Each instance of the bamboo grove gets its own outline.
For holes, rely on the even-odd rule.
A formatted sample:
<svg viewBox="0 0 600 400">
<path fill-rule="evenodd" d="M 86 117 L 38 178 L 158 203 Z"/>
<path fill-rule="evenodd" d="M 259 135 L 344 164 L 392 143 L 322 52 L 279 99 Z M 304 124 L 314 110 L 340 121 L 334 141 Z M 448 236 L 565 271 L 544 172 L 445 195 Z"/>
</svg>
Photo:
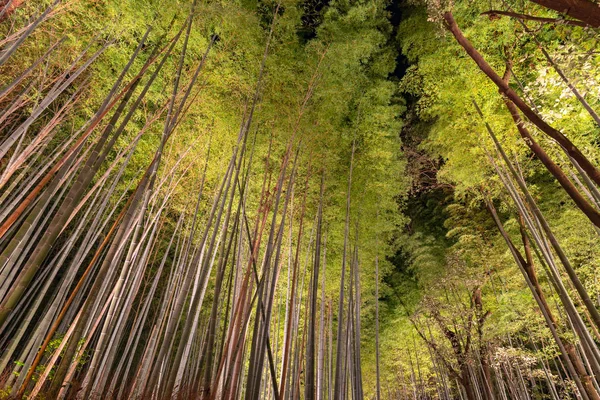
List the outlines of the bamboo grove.
<svg viewBox="0 0 600 400">
<path fill-rule="evenodd" d="M 442 219 L 443 228 L 434 234 L 431 222 L 407 208 L 419 226 L 407 235 L 409 244 L 400 254 L 417 268 L 403 274 L 416 281 L 415 286 L 428 283 L 433 293 L 403 287 L 404 293 L 421 292 L 421 298 L 400 301 L 406 317 L 420 344 L 405 344 L 409 372 L 399 379 L 398 396 L 477 399 L 598 398 L 598 321 L 596 246 L 598 232 L 597 171 L 598 98 L 595 94 L 598 5 L 592 2 L 499 2 L 475 5 L 432 2 L 406 8 L 405 20 L 400 24 L 398 37 L 409 64 L 400 84 L 402 91 L 411 97 L 408 116 L 412 126 L 404 130 L 404 142 L 411 140 L 409 164 L 425 177 L 416 182 L 411 204 Z M 439 199 L 442 212 L 414 203 Z M 434 38 L 440 46 L 434 49 L 430 40 Z M 427 356 L 418 353 L 424 346 Z M 429 376 L 433 385 L 424 382 Z M 429 250 L 428 258 L 420 254 Z"/>
<path fill-rule="evenodd" d="M 467 399 L 600 399 L 600 158 L 598 152 L 600 93 L 598 38 L 600 7 L 592 0 L 395 1 L 365 0 L 150 1 L 0 0 L 0 399 Z"/>
<path fill-rule="evenodd" d="M 57 1 L 47 4 L 2 5 L 6 27 L 2 59 L 7 85 L 3 88 L 2 187 L 2 301 L 1 305 L 3 396 L 18 398 L 283 398 L 363 395 L 361 367 L 361 248 L 353 209 L 374 213 L 366 206 L 352 205 L 352 183 L 371 186 L 354 189 L 373 196 L 399 162 L 392 153 L 377 153 L 380 144 L 393 145 L 397 114 L 383 70 L 361 66 L 359 60 L 338 59 L 351 45 L 343 33 L 351 24 L 332 21 L 326 38 L 300 54 L 302 44 L 293 27 L 298 14 L 294 4 L 268 3 L 260 12 L 235 5 L 204 4 L 194 1 L 165 10 L 166 3 L 143 6 L 124 26 L 123 11 L 93 3 L 84 5 Z M 324 278 L 328 263 L 341 264 L 342 278 L 337 285 L 346 299 L 335 303 Z M 330 105 L 327 98 L 342 79 L 355 78 L 364 73 L 363 82 L 341 94 L 344 103 Z M 379 126 L 362 130 L 363 118 L 373 118 L 380 109 L 390 117 Z M 375 36 L 366 46 L 376 55 L 383 39 L 373 27 L 364 28 Z M 277 59 L 290 56 L 298 58 L 287 66 L 290 72 L 278 74 Z M 357 91 L 372 91 L 373 102 L 363 105 Z M 347 190 L 341 196 L 325 194 L 347 181 Z M 344 227 L 341 239 L 329 231 L 336 223 Z M 394 210 L 391 195 L 381 212 Z M 78 38 L 71 37 L 69 29 L 82 29 Z M 388 90 L 388 96 L 379 96 L 377 85 Z M 371 174 L 380 174 L 376 181 L 365 181 Z M 237 12 L 240 21 L 225 21 Z M 97 22 L 97 13 L 108 15 Z M 116 10 L 114 22 L 107 16 Z"/>
</svg>

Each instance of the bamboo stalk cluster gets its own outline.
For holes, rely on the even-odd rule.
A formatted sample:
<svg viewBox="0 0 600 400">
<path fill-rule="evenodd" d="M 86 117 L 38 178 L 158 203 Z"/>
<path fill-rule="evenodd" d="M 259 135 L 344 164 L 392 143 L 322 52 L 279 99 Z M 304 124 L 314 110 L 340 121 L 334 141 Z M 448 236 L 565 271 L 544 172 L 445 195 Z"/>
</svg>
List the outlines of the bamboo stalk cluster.
<svg viewBox="0 0 600 400">
<path fill-rule="evenodd" d="M 99 32 L 57 76 L 32 77 L 67 40 L 55 39 L 32 64 L 15 74 L 0 92 L 0 385 L 13 398 L 212 399 L 362 399 L 371 391 L 376 398 L 451 399 L 530 399 L 540 381 L 545 395 L 555 400 L 571 395 L 584 400 L 600 400 L 600 314 L 581 277 L 531 191 L 519 164 L 509 156 L 475 98 L 472 110 L 488 134 L 482 145 L 520 227 L 518 240 L 510 234 L 487 187 L 478 190 L 489 216 L 517 267 L 553 342 L 540 344 L 526 327 L 527 338 L 508 336 L 500 348 L 485 339 L 490 313 L 485 307 L 481 286 L 472 287 L 466 296 L 451 287 L 444 305 L 429 299 L 424 302 L 427 311 L 408 316 L 414 329 L 414 346 L 401 354 L 411 368 L 401 372 L 396 387 L 385 386 L 380 377 L 379 298 L 379 255 L 375 259 L 375 383 L 364 380 L 362 246 L 352 193 L 362 141 L 352 140 L 345 193 L 343 235 L 340 246 L 328 245 L 327 169 L 304 153 L 311 134 L 301 127 L 326 68 L 324 51 L 302 91 L 303 97 L 291 114 L 291 128 L 285 143 L 270 142 L 266 156 L 257 145 L 257 125 L 281 4 L 276 5 L 270 20 L 260 64 L 235 137 L 225 156 L 214 156 L 212 132 L 200 132 L 195 140 L 206 143 L 206 152 L 199 155 L 193 145 L 169 157 L 166 152 L 202 90 L 205 69 L 220 41 L 216 33 L 207 38 L 205 51 L 195 56 L 190 49 L 198 3 L 194 0 L 183 21 L 152 42 L 148 27 L 98 106 L 76 127 L 70 119 L 84 100 L 93 78 L 92 67 L 117 41 Z M 442 21 L 457 42 L 496 87 L 522 141 L 600 233 L 600 169 L 563 132 L 546 122 L 532 101 L 518 94 L 510 79 L 517 80 L 508 56 L 503 77 L 498 74 L 463 34 L 450 11 L 443 10 Z M 11 61 L 31 35 L 61 7 L 61 0 L 56 0 L 1 41 L 0 67 Z M 600 12 L 585 0 L 534 2 L 568 14 L 572 25 L 598 27 Z M 170 64 L 175 64 L 164 103 L 144 115 L 141 127 L 132 138 L 128 134 Z M 599 124 L 596 112 L 538 41 L 546 61 L 552 66 L 588 115 Z M 192 167 L 191 157 L 203 160 L 195 187 L 188 187 L 183 210 L 173 205 L 186 174 Z M 135 172 L 134 156 L 156 124 L 162 127 L 149 156 Z M 542 351 L 558 348 L 557 357 L 537 360 L 513 354 L 511 350 L 529 347 Z M 332 268 L 340 271 L 336 297 L 327 295 L 325 276 Z M 425 344 L 434 382 L 426 382 L 417 337 Z M 557 21 L 508 11 L 494 13 L 525 20 L 551 24 Z M 0 10 L 0 22 L 9 17 L 20 2 L 8 0 Z M 566 166 L 545 149 L 549 142 L 557 144 L 567 161 Z M 214 186 L 208 178 L 209 165 L 222 165 Z M 340 255 L 342 265 L 327 264 L 327 251 Z M 284 149 L 278 161 L 271 150 L 278 145 Z M 540 267 L 549 286 L 540 284 Z M 534 377 L 534 364 L 544 374 Z M 441 312 L 454 305 L 456 313 Z"/>
<path fill-rule="evenodd" d="M 520 237 L 515 241 L 505 226 L 489 187 L 480 187 L 478 194 L 521 274 L 554 343 L 542 343 L 541 350 L 530 329 L 526 328 L 528 342 L 509 334 L 503 343 L 514 349 L 533 347 L 536 351 L 546 351 L 550 345 L 558 349 L 558 356 L 550 361 L 543 359 L 530 360 L 517 356 L 511 358 L 505 349 L 496 347 L 484 336 L 490 311 L 486 311 L 482 302 L 481 286 L 475 286 L 467 298 L 460 294 L 456 285 L 449 285 L 452 292 L 445 305 L 431 299 L 425 302 L 424 311 L 410 317 L 417 334 L 427 346 L 433 366 L 437 398 L 452 399 L 456 388 L 461 399 L 532 399 L 537 385 L 537 395 L 553 399 L 568 398 L 598 399 L 600 395 L 598 334 L 600 323 L 597 304 L 593 301 L 580 276 L 532 193 L 519 163 L 511 158 L 484 115 L 481 105 L 473 98 L 472 106 L 490 141 L 480 140 L 486 156 L 509 200 L 519 226 Z M 600 206 L 598 194 L 598 167 L 562 132 L 546 122 L 531 99 L 524 99 L 510 84 L 511 77 L 515 79 L 522 91 L 523 87 L 514 75 L 509 52 L 506 56 L 506 69 L 503 76 L 497 73 L 461 31 L 452 13 L 444 10 L 441 17 L 443 24 L 468 56 L 497 88 L 521 138 L 533 155 L 556 180 L 597 231 Z M 592 6 L 592 2 L 578 1 L 571 2 L 568 10 L 561 8 L 559 2 L 534 2 L 577 18 L 574 26 L 596 26 L 597 8 L 584 16 L 582 10 Z M 544 57 L 594 122 L 599 123 L 597 114 L 537 39 L 533 36 Z M 416 355 L 416 370 L 413 366 L 413 355 L 409 352 L 411 382 L 400 390 L 400 397 L 426 398 L 425 387 Z M 487 14 L 514 16 L 526 32 L 532 33 L 522 21 L 557 23 L 554 19 L 542 18 L 516 13 L 503 1 L 509 11 L 494 11 Z M 566 164 L 553 159 L 541 143 L 555 143 L 565 156 Z M 550 287 L 544 287 L 538 278 L 540 267 Z M 455 315 L 441 312 L 450 304 L 455 304 Z M 543 376 L 534 376 L 532 365 L 538 366 Z M 496 279 L 490 270 L 489 276 L 480 281 L 487 283 Z M 506 290 L 494 288 L 497 297 Z M 558 298 L 559 304 L 550 304 L 550 298 Z M 493 144 L 491 150 L 486 143 Z M 532 133 L 532 129 L 542 134 Z"/>
<path fill-rule="evenodd" d="M 332 299 L 325 295 L 326 235 L 323 221 L 325 172 L 313 167 L 322 176 L 315 223 L 307 223 L 308 179 L 297 183 L 297 172 L 303 137 L 297 128 L 320 75 L 320 63 L 309 83 L 281 163 L 273 165 L 268 153 L 257 208 L 249 210 L 249 182 L 256 167 L 254 117 L 263 89 L 264 71 L 278 14 L 275 10 L 252 98 L 248 101 L 231 154 L 215 188 L 206 188 L 207 167 L 213 159 L 209 142 L 199 186 L 190 189 L 188 210 L 176 213 L 170 203 L 187 168 L 188 148 L 167 168 L 163 165 L 164 151 L 191 106 L 205 63 L 219 38 L 214 34 L 192 73 L 184 72 L 196 2 L 174 36 L 163 35 L 157 43 L 148 44 L 149 27 L 98 109 L 78 130 L 73 130 L 57 149 L 42 151 L 84 94 L 89 68 L 115 42 L 96 37 L 44 91 L 44 96 L 25 117 L 20 117 L 30 85 L 17 94 L 28 77 L 63 41 L 57 41 L 31 66 L 2 89 L 1 194 L 0 243 L 0 365 L 2 388 L 16 398 L 202 398 L 206 399 L 309 398 L 363 398 L 361 367 L 361 308 L 358 242 L 350 251 L 350 180 L 342 271 L 350 274 L 341 280 L 337 335 Z M 143 127 L 124 149 L 117 146 L 168 61 L 175 59 L 177 65 L 167 102 L 147 117 Z M 157 122 L 163 126 L 159 142 L 145 166 L 131 176 L 130 161 L 148 129 Z M 61 1 L 56 0 L 27 27 L 10 38 L 0 57 L 0 65 L 9 59 L 41 22 L 50 16 Z M 46 124 L 38 128 L 38 118 L 60 97 L 62 104 Z M 282 270 L 287 270 L 287 291 L 281 291 Z M 79 85 L 63 100 L 76 81 Z"/>
</svg>

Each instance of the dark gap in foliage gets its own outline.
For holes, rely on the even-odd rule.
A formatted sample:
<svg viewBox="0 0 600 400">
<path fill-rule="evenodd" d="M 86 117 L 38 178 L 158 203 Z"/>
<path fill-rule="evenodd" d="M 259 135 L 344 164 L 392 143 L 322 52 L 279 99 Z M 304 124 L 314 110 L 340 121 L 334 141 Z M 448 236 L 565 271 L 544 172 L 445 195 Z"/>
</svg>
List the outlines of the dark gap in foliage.
<svg viewBox="0 0 600 400">
<path fill-rule="evenodd" d="M 403 302 L 407 296 L 407 292 L 416 290 L 418 286 L 418 280 L 414 271 L 411 267 L 411 255 L 400 247 L 393 256 L 388 256 L 387 259 L 395 268 L 383 277 L 383 281 L 387 287 L 391 288 L 391 291 L 385 292 L 381 294 L 380 300 L 386 303 L 392 310 L 400 306 L 406 306 Z"/>
<path fill-rule="evenodd" d="M 389 12 L 389 20 L 393 28 L 392 33 L 390 36 L 391 45 L 396 48 L 397 52 L 395 67 L 394 71 L 390 74 L 390 78 L 394 79 L 395 78 L 399 80 L 404 76 L 409 65 L 407 58 L 403 55 L 399 46 L 399 43 L 396 38 L 397 36 L 398 28 L 403 19 L 403 8 L 405 4 L 405 0 L 392 0 L 385 9 Z"/>
<path fill-rule="evenodd" d="M 323 14 L 324 10 L 329 4 L 329 0 L 306 0 L 301 3 L 301 5 L 303 12 L 301 19 L 302 24 L 298 29 L 297 33 L 301 40 L 305 43 L 315 38 L 317 33 L 317 30 L 323 21 Z"/>
<path fill-rule="evenodd" d="M 452 187 L 439 182 L 437 178 L 438 171 L 444 165 L 445 159 L 430 154 L 421 148 L 421 143 L 427 138 L 432 121 L 422 121 L 418 112 L 419 96 L 411 93 L 402 93 L 406 106 L 406 111 L 403 116 L 404 124 L 399 134 L 402 141 L 402 150 L 407 160 L 407 168 L 405 172 L 411 178 L 411 187 L 407 197 L 399 199 L 399 210 L 410 219 L 402 233 L 419 241 L 425 240 L 420 246 L 425 246 L 434 258 L 443 257 L 444 252 L 451 244 L 446 235 L 448 231 L 444 223 L 449 217 L 446 208 L 451 202 L 453 191 Z M 420 284 L 412 249 L 402 246 L 387 260 L 395 267 L 384 280 L 391 289 L 391 293 L 383 299 L 387 304 L 393 307 L 399 306 L 411 308 L 413 301 L 418 301 Z M 390 45 L 395 47 L 397 51 L 395 70 L 388 76 L 391 80 L 400 81 L 405 75 L 410 64 L 402 51 L 398 37 L 399 26 L 408 15 L 404 12 L 407 6 L 406 0 L 392 0 L 386 8 L 393 31 L 390 37 Z"/>
<path fill-rule="evenodd" d="M 279 3 L 277 1 L 267 0 L 259 0 L 255 3 L 256 5 L 257 13 L 260 19 L 260 24 L 263 29 L 267 31 L 269 30 L 272 24 L 274 15 Z M 285 11 L 285 6 L 279 5 L 277 12 L 279 16 L 283 15 Z"/>
</svg>

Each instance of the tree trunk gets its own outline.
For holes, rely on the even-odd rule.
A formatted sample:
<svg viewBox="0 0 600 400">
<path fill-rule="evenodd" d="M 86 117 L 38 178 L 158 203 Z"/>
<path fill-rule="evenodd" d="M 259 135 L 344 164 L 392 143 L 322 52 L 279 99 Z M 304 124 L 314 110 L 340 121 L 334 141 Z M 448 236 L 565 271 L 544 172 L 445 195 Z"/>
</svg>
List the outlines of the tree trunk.
<svg viewBox="0 0 600 400">
<path fill-rule="evenodd" d="M 600 8 L 597 3 L 587 0 L 530 0 L 533 2 L 561 13 L 563 13 L 571 17 L 582 21 L 591 26 L 596 28 L 600 27 Z"/>
<path fill-rule="evenodd" d="M 581 194 L 558 165 L 552 161 L 545 151 L 541 147 L 533 138 L 524 124 L 515 105 L 509 100 L 505 98 L 505 103 L 516 125 L 521 136 L 527 145 L 537 157 L 542 162 L 546 168 L 557 180 L 578 207 L 588 218 L 595 226 L 600 228 L 600 214 Z"/>
<path fill-rule="evenodd" d="M 458 42 L 478 66 L 499 89 L 502 94 L 503 94 L 515 104 L 527 118 L 543 132 L 561 145 L 565 150 L 581 167 L 596 184 L 600 185 L 600 170 L 595 167 L 585 156 L 563 133 L 552 127 L 547 123 L 521 99 L 517 93 L 499 76 L 485 60 L 482 56 L 464 36 L 457 24 L 451 12 L 444 12 L 444 18 L 447 29 L 451 32 Z"/>
<path fill-rule="evenodd" d="M 468 366 L 469 365 L 465 363 L 461 365 L 461 375 L 460 382 L 464 389 L 466 394 L 467 400 L 479 400 L 475 393 L 472 383 Z"/>
</svg>

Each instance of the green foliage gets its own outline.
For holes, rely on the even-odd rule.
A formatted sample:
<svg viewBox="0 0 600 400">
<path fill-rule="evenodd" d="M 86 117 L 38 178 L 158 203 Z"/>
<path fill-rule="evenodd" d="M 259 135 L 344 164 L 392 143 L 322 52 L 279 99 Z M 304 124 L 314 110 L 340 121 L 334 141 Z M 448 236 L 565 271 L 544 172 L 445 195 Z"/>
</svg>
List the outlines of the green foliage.
<svg viewBox="0 0 600 400">
<path fill-rule="evenodd" d="M 490 312 L 481 341 L 493 344 L 498 363 L 554 358 L 558 349 L 548 344 L 536 350 L 508 347 L 506 337 L 546 344 L 551 338 L 514 261 L 484 206 L 484 194 L 496 204 L 505 227 L 519 248 L 523 247 L 515 212 L 490 160 L 500 164 L 486 130 L 472 103 L 476 101 L 510 158 L 514 160 L 591 296 L 600 296 L 598 234 L 522 141 L 497 89 L 439 24 L 439 12 L 449 6 L 436 2 L 403 5 L 401 26 L 392 26 L 386 0 L 332 0 L 307 20 L 306 1 L 237 1 L 197 2 L 181 85 L 187 84 L 214 34 L 218 35 L 187 113 L 166 148 L 159 176 L 163 178 L 178 165 L 184 166 L 160 191 L 174 190 L 164 226 L 171 233 L 181 212 L 186 216 L 184 232 L 188 230 L 191 200 L 196 195 L 207 162 L 205 199 L 214 196 L 237 138 L 241 120 L 254 96 L 269 31 L 275 20 L 250 136 L 254 151 L 246 204 L 249 221 L 257 218 L 264 176 L 271 192 L 289 142 L 300 148 L 294 199 L 289 212 L 292 228 L 285 231 L 285 241 L 297 245 L 302 194 L 307 193 L 301 268 L 310 273 L 310 248 L 321 177 L 325 176 L 324 220 L 327 242 L 326 298 L 336 307 L 342 263 L 347 189 L 352 158 L 350 248 L 358 245 L 362 298 L 364 372 L 366 396 L 374 394 L 374 306 L 381 299 L 381 344 L 383 381 L 390 386 L 407 377 L 416 361 L 426 382 L 435 379 L 431 354 L 408 317 L 430 322 L 434 307 L 447 320 L 464 314 L 474 289 L 481 288 L 483 308 Z M 64 35 L 65 41 L 36 72 L 36 87 L 29 95 L 27 113 L 47 88 L 89 45 L 88 55 L 107 42 L 112 43 L 72 89 L 84 87 L 85 94 L 43 152 L 50 154 L 94 113 L 150 24 L 149 40 L 127 78 L 131 80 L 156 47 L 160 48 L 183 26 L 191 2 L 156 0 L 107 1 L 68 2 L 36 31 L 2 69 L 2 87 Z M 459 1 L 452 6 L 460 27 L 495 70 L 503 74 L 507 58 L 513 61 L 512 87 L 533 103 L 545 120 L 562 130 L 596 165 L 600 159 L 600 130 L 539 51 L 538 41 L 594 108 L 600 108 L 600 73 L 596 31 L 565 25 L 528 25 L 528 30 L 509 18 L 488 18 L 479 14 L 489 9 L 489 1 Z M 159 116 L 169 99 L 182 43 L 178 44 L 105 164 L 111 164 L 153 116 Z M 160 117 L 141 137 L 112 202 L 134 186 L 153 157 L 163 129 Z M 557 145 L 530 127 L 536 139 L 564 169 L 575 172 Z M 18 27 L 51 1 L 25 2 L 13 18 Z M 399 82 L 393 75 L 400 52 L 409 65 Z M 380 265 L 380 299 L 375 299 L 375 257 Z M 60 347 L 63 336 L 55 337 L 46 350 L 47 357 Z M 283 252 L 281 277 L 289 273 L 290 254 Z M 527 13 L 549 16 L 547 11 L 527 2 Z M 540 283 L 550 294 L 551 284 L 540 266 Z M 277 296 L 284 296 L 288 282 L 280 278 Z M 201 203 L 200 220 L 208 213 L 209 202 Z M 53 114 L 49 111 L 35 124 L 47 122 Z M 87 350 L 79 365 L 80 369 L 91 356 Z M 283 327 L 272 334 L 282 341 Z M 5 36 L 12 28 L 2 25 L 0 30 Z M 435 339 L 443 343 L 441 332 L 434 332 Z M 451 348 L 446 344 L 442 351 L 451 356 Z"/>
<path fill-rule="evenodd" d="M 490 157 L 501 165 L 485 128 L 472 103 L 476 101 L 505 150 L 522 172 L 531 191 L 590 294 L 597 294 L 597 265 L 598 237 L 593 227 L 538 160 L 533 157 L 519 136 L 495 86 L 478 68 L 440 22 L 441 11 L 451 9 L 462 31 L 500 76 L 504 73 L 506 59 L 513 61 L 511 86 L 536 108 L 547 122 L 560 129 L 597 164 L 598 157 L 597 142 L 600 130 L 540 51 L 539 46 L 544 48 L 593 108 L 598 109 L 597 78 L 599 69 L 589 64 L 597 55 L 589 50 L 597 40 L 597 33 L 573 26 L 526 22 L 527 31 L 516 19 L 479 15 L 491 8 L 513 7 L 528 15 L 556 17 L 553 13 L 530 2 L 517 6 L 509 1 L 500 6 L 484 2 L 456 2 L 452 5 L 437 1 L 411 3 L 403 8 L 403 18 L 397 33 L 398 44 L 409 65 L 398 87 L 408 100 L 408 110 L 404 117 L 411 124 L 403 130 L 404 151 L 409 155 L 409 167 L 412 189 L 402 208 L 411 221 L 397 238 L 401 249 L 391 261 L 395 270 L 385 280 L 395 289 L 385 293 L 386 317 L 398 315 L 396 322 L 385 327 L 384 336 L 398 337 L 383 344 L 385 356 L 395 348 L 413 346 L 411 337 L 393 334 L 406 324 L 406 303 L 410 314 L 426 305 L 423 296 L 427 296 L 439 307 L 450 307 L 454 301 L 444 298 L 452 285 L 464 291 L 476 284 L 483 288 L 483 307 L 490 312 L 484 332 L 486 340 L 494 346 L 503 346 L 508 336 L 538 343 L 538 350 L 529 349 L 528 357 L 552 359 L 557 353 L 549 332 L 513 259 L 484 205 L 482 194 L 492 198 L 513 241 L 521 250 L 521 238 L 515 209 L 496 175 Z M 576 173 L 558 146 L 528 124 L 536 139 L 565 171 Z M 539 279 L 551 302 L 555 305 L 552 287 L 541 265 L 535 258 Z M 438 345 L 448 345 L 443 337 L 437 337 Z M 428 351 L 424 343 L 419 341 L 420 351 Z"/>
</svg>

